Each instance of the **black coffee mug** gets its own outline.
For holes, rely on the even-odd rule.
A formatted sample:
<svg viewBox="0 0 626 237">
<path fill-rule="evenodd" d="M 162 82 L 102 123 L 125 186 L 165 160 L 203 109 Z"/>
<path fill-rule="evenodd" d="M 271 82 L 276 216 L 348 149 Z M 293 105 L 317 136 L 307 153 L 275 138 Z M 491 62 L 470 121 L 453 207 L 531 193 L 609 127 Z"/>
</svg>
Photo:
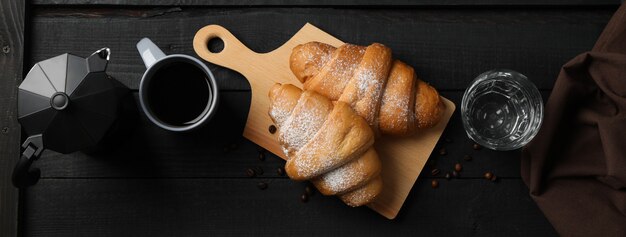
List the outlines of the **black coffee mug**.
<svg viewBox="0 0 626 237">
<path fill-rule="evenodd" d="M 139 96 L 141 108 L 149 119 L 158 126 L 166 130 L 178 132 L 194 130 L 206 124 L 215 113 L 218 102 L 218 88 L 214 77 L 209 69 L 199 60 L 191 56 L 180 54 L 165 55 L 150 39 L 144 38 L 137 43 L 137 48 L 147 69 L 141 80 L 139 88 Z"/>
</svg>

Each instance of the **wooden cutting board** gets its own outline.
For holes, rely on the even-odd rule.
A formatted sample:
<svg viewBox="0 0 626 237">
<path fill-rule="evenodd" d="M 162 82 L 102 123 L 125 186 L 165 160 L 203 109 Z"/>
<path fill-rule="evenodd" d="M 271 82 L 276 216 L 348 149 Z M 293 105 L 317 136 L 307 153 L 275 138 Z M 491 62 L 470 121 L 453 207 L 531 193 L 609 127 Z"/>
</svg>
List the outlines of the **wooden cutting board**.
<svg viewBox="0 0 626 237">
<path fill-rule="evenodd" d="M 289 58 L 293 48 L 298 45 L 312 41 L 322 42 L 338 47 L 344 43 L 312 25 L 307 23 L 294 36 L 278 49 L 268 53 L 258 53 L 254 52 L 244 45 L 226 29 L 218 25 L 208 25 L 199 30 L 194 37 L 193 44 L 195 52 L 206 61 L 237 71 L 247 78 L 251 86 L 252 92 L 252 100 L 243 136 L 284 159 L 286 159 L 278 142 L 277 134 L 271 134 L 268 130 L 272 122 L 268 114 L 269 104 L 268 91 L 276 83 L 290 83 L 302 88 L 301 84 L 292 73 L 289 67 Z M 455 105 L 450 101 L 444 98 L 447 109 L 440 123 L 435 127 L 422 131 L 417 135 L 407 138 L 396 138 L 385 136 L 377 139 L 375 145 L 383 165 L 382 175 L 384 184 L 383 191 L 376 201 L 368 206 L 385 217 L 392 219 L 396 217 L 416 180 L 427 161 L 455 109 Z M 215 53 L 210 52 L 207 45 L 209 40 L 215 38 L 219 38 L 225 43 L 222 51 Z"/>
</svg>

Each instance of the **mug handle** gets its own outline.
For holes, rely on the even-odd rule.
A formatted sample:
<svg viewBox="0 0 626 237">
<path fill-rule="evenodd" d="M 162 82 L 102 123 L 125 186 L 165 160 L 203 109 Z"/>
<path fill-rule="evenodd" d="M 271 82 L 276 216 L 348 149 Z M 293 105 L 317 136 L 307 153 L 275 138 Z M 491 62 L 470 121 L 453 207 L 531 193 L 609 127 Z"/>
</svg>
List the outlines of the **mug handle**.
<svg viewBox="0 0 626 237">
<path fill-rule="evenodd" d="M 150 68 L 155 62 L 166 56 L 149 38 L 143 38 L 138 42 L 136 46 L 138 51 L 141 56 L 146 68 Z"/>
</svg>

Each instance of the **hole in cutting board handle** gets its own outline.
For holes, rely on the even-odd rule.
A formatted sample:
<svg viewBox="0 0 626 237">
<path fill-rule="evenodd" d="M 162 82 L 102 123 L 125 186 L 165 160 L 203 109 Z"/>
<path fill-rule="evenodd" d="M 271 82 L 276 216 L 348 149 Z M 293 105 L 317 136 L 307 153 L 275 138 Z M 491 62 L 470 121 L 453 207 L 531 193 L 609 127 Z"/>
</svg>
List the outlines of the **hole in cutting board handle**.
<svg viewBox="0 0 626 237">
<path fill-rule="evenodd" d="M 221 38 L 217 37 L 211 37 L 207 42 L 207 46 L 208 50 L 212 53 L 219 53 L 223 51 L 224 47 L 224 42 Z"/>
</svg>

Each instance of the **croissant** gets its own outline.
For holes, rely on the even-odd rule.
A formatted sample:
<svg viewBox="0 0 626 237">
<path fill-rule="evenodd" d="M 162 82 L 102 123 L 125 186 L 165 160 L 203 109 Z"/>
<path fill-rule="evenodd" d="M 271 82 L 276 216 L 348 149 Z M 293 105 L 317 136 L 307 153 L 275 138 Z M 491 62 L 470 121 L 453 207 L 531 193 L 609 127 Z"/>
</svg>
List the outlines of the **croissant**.
<svg viewBox="0 0 626 237">
<path fill-rule="evenodd" d="M 434 88 L 418 78 L 413 68 L 398 60 L 392 60 L 391 49 L 381 44 L 375 43 L 366 47 L 349 44 L 345 44 L 338 48 L 319 42 L 309 42 L 295 47 L 290 57 L 290 68 L 294 74 L 304 85 L 304 90 L 312 90 L 333 100 L 346 102 L 361 116 L 365 118 L 370 126 L 378 133 L 402 136 L 408 136 L 416 133 L 418 129 L 434 126 L 441 118 L 445 107 L 438 93 Z"/>
<path fill-rule="evenodd" d="M 288 84 L 283 85 L 275 84 L 269 92 L 270 104 L 269 115 L 278 129 L 278 139 L 287 157 L 285 171 L 292 180 L 310 180 L 323 195 L 337 195 L 342 201 L 351 206 L 359 206 L 372 202 L 382 190 L 382 180 L 380 175 L 381 163 L 373 146 L 374 140 L 374 133 L 365 120 L 354 112 L 347 103 L 339 102 L 333 102 L 323 96 L 312 91 L 303 91 L 296 87 Z"/>
</svg>

